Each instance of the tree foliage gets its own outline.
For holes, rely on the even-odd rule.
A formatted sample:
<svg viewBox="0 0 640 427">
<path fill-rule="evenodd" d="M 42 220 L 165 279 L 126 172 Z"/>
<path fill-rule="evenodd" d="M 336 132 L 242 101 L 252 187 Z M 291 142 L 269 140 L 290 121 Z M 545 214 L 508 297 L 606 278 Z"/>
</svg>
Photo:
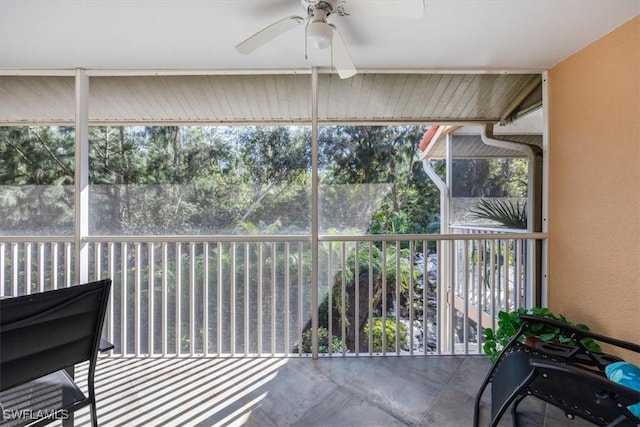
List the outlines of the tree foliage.
<svg viewBox="0 0 640 427">
<path fill-rule="evenodd" d="M 90 128 L 89 153 L 91 234 L 190 234 L 245 233 L 252 229 L 267 230 L 271 233 L 309 233 L 311 221 L 311 134 L 309 126 L 251 126 L 237 127 L 215 126 L 184 127 L 176 126 L 101 126 Z M 439 192 L 422 169 L 422 162 L 417 156 L 417 145 L 427 127 L 421 126 L 321 126 L 319 134 L 319 174 L 324 218 L 335 218 L 326 227 L 340 231 L 354 230 L 353 221 L 357 220 L 360 231 L 376 234 L 438 232 Z M 74 128 L 25 126 L 0 128 L 0 149 L 3 159 L 0 165 L 1 228 L 6 233 L 73 233 L 75 146 Z M 454 164 L 454 191 L 472 195 L 520 196 L 523 184 L 512 176 L 522 177 L 522 164 L 497 161 Z M 444 163 L 434 165 L 443 173 Z"/>
</svg>

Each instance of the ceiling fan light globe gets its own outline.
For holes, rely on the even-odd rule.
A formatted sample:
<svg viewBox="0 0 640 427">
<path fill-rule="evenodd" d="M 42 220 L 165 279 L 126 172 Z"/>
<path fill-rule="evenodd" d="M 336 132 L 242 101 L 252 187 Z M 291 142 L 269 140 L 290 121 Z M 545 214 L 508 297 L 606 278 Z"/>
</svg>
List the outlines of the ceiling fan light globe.
<svg viewBox="0 0 640 427">
<path fill-rule="evenodd" d="M 331 45 L 333 34 L 333 29 L 330 25 L 325 22 L 319 21 L 314 21 L 309 24 L 307 31 L 307 37 L 309 45 L 313 48 L 319 50 L 325 49 Z"/>
</svg>

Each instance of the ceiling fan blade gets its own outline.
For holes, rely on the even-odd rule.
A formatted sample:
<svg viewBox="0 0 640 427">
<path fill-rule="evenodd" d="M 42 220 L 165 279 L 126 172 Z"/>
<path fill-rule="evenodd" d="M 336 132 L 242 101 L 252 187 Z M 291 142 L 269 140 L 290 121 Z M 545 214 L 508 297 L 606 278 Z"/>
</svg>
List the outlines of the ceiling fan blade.
<svg viewBox="0 0 640 427">
<path fill-rule="evenodd" d="M 345 79 L 351 77 L 357 73 L 357 71 L 344 41 L 337 29 L 333 25 L 334 32 L 332 40 L 332 57 L 333 64 L 338 73 L 338 74 L 341 79 Z"/>
<path fill-rule="evenodd" d="M 424 14 L 424 0 L 343 0 L 337 4 L 337 8 L 347 15 L 356 16 L 364 16 L 368 15 L 394 17 L 421 18 Z"/>
<path fill-rule="evenodd" d="M 281 34 L 301 24 L 304 20 L 304 18 L 297 16 L 290 16 L 274 23 L 256 33 L 237 45 L 236 50 L 241 53 L 245 54 L 249 54 Z"/>
</svg>

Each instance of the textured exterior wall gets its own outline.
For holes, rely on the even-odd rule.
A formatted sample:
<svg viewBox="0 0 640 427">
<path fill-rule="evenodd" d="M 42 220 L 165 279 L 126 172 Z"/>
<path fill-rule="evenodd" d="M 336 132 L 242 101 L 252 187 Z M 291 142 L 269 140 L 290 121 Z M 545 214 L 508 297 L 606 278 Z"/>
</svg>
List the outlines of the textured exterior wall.
<svg viewBox="0 0 640 427">
<path fill-rule="evenodd" d="M 549 301 L 550 309 L 587 324 L 595 331 L 640 343 L 640 15 L 553 67 L 549 72 Z"/>
</svg>

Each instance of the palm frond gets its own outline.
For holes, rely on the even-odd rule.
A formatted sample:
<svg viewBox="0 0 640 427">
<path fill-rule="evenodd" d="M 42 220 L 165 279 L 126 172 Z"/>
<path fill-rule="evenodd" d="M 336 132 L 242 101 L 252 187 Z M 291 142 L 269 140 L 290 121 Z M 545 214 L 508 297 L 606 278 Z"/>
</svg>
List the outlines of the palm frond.
<svg viewBox="0 0 640 427">
<path fill-rule="evenodd" d="M 522 205 L 519 201 L 513 202 L 512 200 L 494 199 L 481 199 L 478 203 L 471 211 L 474 217 L 478 219 L 484 219 L 497 222 L 508 228 L 521 229 L 527 229 L 526 201 Z"/>
</svg>

